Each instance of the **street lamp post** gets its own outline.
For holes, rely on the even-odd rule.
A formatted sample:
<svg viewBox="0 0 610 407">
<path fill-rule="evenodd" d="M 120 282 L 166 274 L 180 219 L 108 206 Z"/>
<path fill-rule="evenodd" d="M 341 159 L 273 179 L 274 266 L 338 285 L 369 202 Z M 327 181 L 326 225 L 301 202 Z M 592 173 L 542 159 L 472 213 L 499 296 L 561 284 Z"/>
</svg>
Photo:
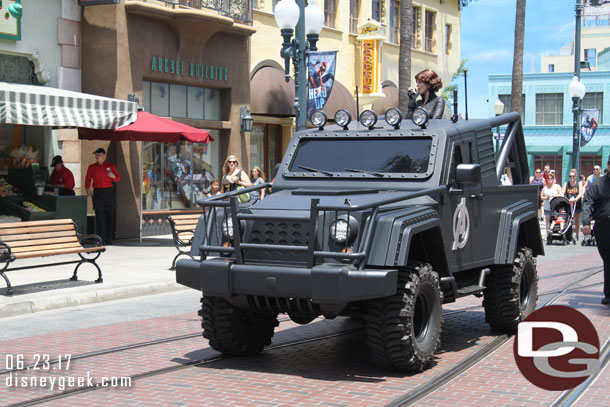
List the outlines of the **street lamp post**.
<svg viewBox="0 0 610 407">
<path fill-rule="evenodd" d="M 494 104 L 493 106 L 495 115 L 498 116 L 503 113 L 504 109 L 504 105 L 502 101 L 498 99 Z M 496 148 L 495 147 L 496 156 L 496 158 L 499 152 L 500 131 L 499 125 L 497 128 L 497 133 L 495 138 L 495 142 Z"/>
<path fill-rule="evenodd" d="M 580 154 L 579 150 L 580 136 L 579 124 L 580 120 L 580 111 L 582 98 L 585 96 L 586 90 L 585 86 L 579 80 L 578 76 L 575 75 L 568 87 L 568 91 L 573 102 L 572 108 L 573 114 L 573 151 L 572 149 L 573 166 L 579 175 L 580 173 Z"/>
<path fill-rule="evenodd" d="M 575 12 L 576 12 L 575 34 L 574 55 L 574 78 L 570 84 L 568 90 L 573 102 L 572 108 L 573 114 L 573 148 L 572 152 L 573 166 L 580 176 L 580 153 L 579 149 L 580 145 L 579 118 L 581 103 L 580 103 L 585 94 L 586 90 L 584 86 L 580 81 L 580 51 L 581 29 L 581 18 L 583 7 L 582 0 L 576 0 Z"/>
<path fill-rule="evenodd" d="M 283 40 L 281 55 L 285 62 L 285 79 L 288 83 L 290 76 L 290 60 L 292 59 L 294 72 L 295 92 L 294 108 L 296 119 L 296 131 L 306 129 L 307 113 L 307 99 L 306 72 L 308 55 L 310 51 L 316 51 L 320 32 L 324 23 L 324 13 L 317 5 L 315 0 L 309 0 L 306 8 L 304 0 L 284 0 L 278 2 L 274 10 L 276 23 L 280 27 Z"/>
</svg>

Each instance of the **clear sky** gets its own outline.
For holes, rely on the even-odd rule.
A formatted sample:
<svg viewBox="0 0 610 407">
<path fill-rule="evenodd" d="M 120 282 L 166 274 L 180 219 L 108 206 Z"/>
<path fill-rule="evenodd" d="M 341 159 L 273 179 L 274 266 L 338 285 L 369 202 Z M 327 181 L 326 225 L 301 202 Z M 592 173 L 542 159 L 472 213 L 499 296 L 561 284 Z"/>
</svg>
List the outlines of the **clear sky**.
<svg viewBox="0 0 610 407">
<path fill-rule="evenodd" d="M 469 118 L 484 118 L 489 116 L 488 91 L 488 74 L 512 74 L 512 69 L 514 42 L 514 30 L 516 10 L 516 0 L 478 0 L 461 9 L 461 59 L 467 59 L 468 75 L 468 108 Z M 574 40 L 575 15 L 574 8 L 577 0 L 527 0 L 526 12 L 524 48 L 524 73 L 540 72 L 540 56 L 545 55 L 559 55 L 559 50 L 567 42 Z M 462 116 L 465 111 L 464 100 L 464 78 L 460 77 L 455 83 L 459 85 L 459 110 Z"/>
</svg>

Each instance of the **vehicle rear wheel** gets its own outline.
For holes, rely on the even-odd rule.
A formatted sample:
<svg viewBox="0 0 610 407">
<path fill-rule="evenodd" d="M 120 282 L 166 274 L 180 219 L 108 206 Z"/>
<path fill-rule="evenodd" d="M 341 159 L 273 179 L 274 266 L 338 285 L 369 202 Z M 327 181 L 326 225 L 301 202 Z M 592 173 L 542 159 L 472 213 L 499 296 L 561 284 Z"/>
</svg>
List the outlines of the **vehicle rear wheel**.
<svg viewBox="0 0 610 407">
<path fill-rule="evenodd" d="M 370 348 L 373 361 L 380 366 L 406 371 L 422 371 L 430 365 L 439 346 L 442 322 L 442 297 L 438 275 L 429 264 L 409 264 L 406 270 L 399 272 L 397 292 L 394 296 L 368 301 L 365 317 L 367 333 L 367 344 Z"/>
<path fill-rule="evenodd" d="M 520 248 L 512 265 L 501 265 L 495 266 L 487 277 L 483 303 L 486 320 L 495 331 L 510 334 L 516 333 L 518 323 L 526 318 L 535 310 L 538 297 L 538 277 L 536 267 L 536 261 L 533 257 L 532 252 L 529 248 Z"/>
<path fill-rule="evenodd" d="M 279 325 L 276 313 L 258 313 L 242 311 L 234 307 L 223 298 L 217 297 L 203 296 L 201 300 L 202 307 L 198 314 L 202 317 L 203 337 L 208 339 L 212 348 L 227 355 L 251 355 L 261 352 L 265 346 L 269 345 L 274 334 L 274 328 Z"/>
</svg>

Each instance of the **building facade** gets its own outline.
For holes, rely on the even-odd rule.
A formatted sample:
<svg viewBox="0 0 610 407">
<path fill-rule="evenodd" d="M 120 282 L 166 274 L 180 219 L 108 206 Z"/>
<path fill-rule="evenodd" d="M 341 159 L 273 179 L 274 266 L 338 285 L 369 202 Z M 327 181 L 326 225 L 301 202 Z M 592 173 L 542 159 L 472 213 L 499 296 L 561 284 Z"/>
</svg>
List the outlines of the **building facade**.
<svg viewBox="0 0 610 407">
<path fill-rule="evenodd" d="M 573 123 L 572 100 L 568 92 L 568 86 L 573 77 L 573 73 L 531 73 L 523 75 L 524 103 L 522 121 L 529 159 L 530 171 L 533 175 L 534 170 L 548 164 L 555 170 L 559 181 L 566 182 L 569 171 L 575 167 L 572 160 Z M 591 140 L 584 146 L 580 148 L 580 162 L 581 174 L 590 175 L 594 165 L 604 164 L 610 152 L 610 69 L 606 70 L 603 65 L 595 72 L 581 72 L 581 80 L 587 89 L 585 97 L 582 102 L 583 110 L 596 110 L 600 112 L 597 128 Z M 504 104 L 506 113 L 510 108 L 511 75 L 489 75 L 489 101 L 501 100 Z M 491 105 L 489 115 L 494 115 Z"/>
<path fill-rule="evenodd" d="M 33 0 L 4 0 L 2 4 L 2 16 L 0 23 L 0 82 L 51 87 L 74 91 L 81 91 L 80 50 L 80 8 L 77 4 L 77 0 L 51 0 L 40 2 Z M 77 180 L 76 191 L 80 190 L 80 144 L 75 134 L 45 126 L 29 126 L 6 124 L 0 124 L 0 177 L 7 174 L 9 156 L 12 149 L 24 145 L 40 151 L 39 164 L 48 168 L 54 155 L 63 154 L 64 163 L 74 173 Z M 9 6 L 21 5 L 21 17 L 17 18 L 9 12 Z"/>
<path fill-rule="evenodd" d="M 255 31 L 251 24 L 251 10 L 248 1 L 232 0 L 226 2 L 230 7 L 218 9 L 208 8 L 206 3 L 195 1 L 124 0 L 117 4 L 82 7 L 82 43 L 82 88 L 84 92 L 121 99 L 137 98 L 146 111 L 209 131 L 215 140 L 209 144 L 146 142 L 112 142 L 82 141 L 81 156 L 84 168 L 93 161 L 92 152 L 99 147 L 107 148 L 109 162 L 115 162 L 122 179 L 117 185 L 118 208 L 117 219 L 117 237 L 136 237 L 142 227 L 145 235 L 167 232 L 165 220 L 168 214 L 180 211 L 195 210 L 196 201 L 203 197 L 212 178 L 221 176 L 222 162 L 229 152 L 244 157 L 248 156 L 247 135 L 240 132 L 240 107 L 248 105 L 250 100 L 249 77 L 249 53 L 250 37 Z"/>
<path fill-rule="evenodd" d="M 548 164 L 555 170 L 559 181 L 565 182 L 571 169 L 576 167 L 572 159 L 573 141 L 573 123 L 572 100 L 568 92 L 568 86 L 574 75 L 574 51 L 573 43 L 569 43 L 559 51 L 559 56 L 545 56 L 541 58 L 541 73 L 524 73 L 523 78 L 523 109 L 522 120 L 529 158 L 530 170 L 533 176 L 534 170 Z M 610 4 L 592 7 L 588 1 L 584 11 L 582 30 L 581 61 L 588 62 L 590 69 L 581 62 L 581 82 L 586 86 L 586 94 L 581 104 L 582 114 L 581 122 L 591 122 L 591 117 L 596 121 L 595 130 L 590 141 L 580 148 L 580 173 L 588 177 L 596 164 L 604 167 L 610 151 Z M 489 76 L 489 116 L 493 115 L 493 103 L 500 99 L 504 104 L 505 112 L 509 111 L 511 94 L 511 74 Z"/>
<path fill-rule="evenodd" d="M 333 89 L 324 110 L 331 119 L 338 108 L 348 108 L 354 117 L 356 113 L 355 88 L 360 82 L 360 46 L 358 26 L 368 21 L 380 22 L 385 40 L 382 45 L 381 82 L 386 99 L 377 105 L 381 109 L 397 104 L 399 42 L 400 0 L 318 0 L 317 4 L 325 13 L 325 22 L 317 45 L 319 51 L 338 51 Z M 284 62 L 280 55 L 282 39 L 273 14 L 277 0 L 254 0 L 253 23 L 256 32 L 252 37 L 250 73 L 251 83 L 251 103 L 254 129 L 250 136 L 250 164 L 259 166 L 269 173 L 280 159 L 293 131 L 293 117 L 294 83 L 284 83 Z M 427 67 L 436 71 L 447 85 L 460 64 L 460 0 L 425 0 L 413 2 L 413 27 L 414 35 L 411 54 L 411 69 L 413 76 Z"/>
</svg>

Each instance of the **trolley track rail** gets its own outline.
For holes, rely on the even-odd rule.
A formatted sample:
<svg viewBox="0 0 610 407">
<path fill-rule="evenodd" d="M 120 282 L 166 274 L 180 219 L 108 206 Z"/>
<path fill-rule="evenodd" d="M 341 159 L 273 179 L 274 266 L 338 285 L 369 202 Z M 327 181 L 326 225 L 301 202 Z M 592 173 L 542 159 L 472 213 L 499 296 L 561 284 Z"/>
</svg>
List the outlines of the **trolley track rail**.
<svg viewBox="0 0 610 407">
<path fill-rule="evenodd" d="M 505 335 L 497 337 L 470 356 L 462 360 L 445 372 L 403 396 L 392 401 L 386 406 L 401 406 L 410 405 L 424 397 L 475 365 L 496 350 L 511 338 Z M 201 332 L 168 338 L 160 339 L 87 353 L 73 356 L 72 360 L 80 359 L 165 343 L 189 339 L 201 336 Z M 222 355 L 214 357 L 199 359 L 176 365 L 136 374 L 129 377 L 132 381 L 182 370 L 192 367 L 204 366 L 213 363 L 219 362 L 228 359 Z M 76 395 L 83 393 L 105 388 L 101 386 L 79 387 L 51 395 L 28 400 L 8 405 L 10 407 L 21 407 L 35 405 Z M 363 332 L 362 326 L 335 333 L 273 345 L 265 348 L 264 352 L 320 341 Z M 599 273 L 603 269 L 598 268 L 575 280 L 569 282 L 559 289 L 539 294 L 539 296 L 554 295 L 541 306 L 550 305 L 562 295 L 571 291 L 575 285 Z M 479 305 L 458 310 L 448 311 L 443 316 L 453 315 L 482 307 Z M 279 319 L 279 322 L 288 322 L 289 318 Z M 11 371 L 3 370 L 0 374 L 4 374 Z M 610 355 L 606 355 L 606 359 L 610 359 Z M 50 363 L 58 363 L 57 359 Z"/>
<path fill-rule="evenodd" d="M 490 355 L 496 350 L 509 341 L 512 336 L 502 335 L 496 338 L 468 357 L 459 362 L 448 370 L 404 395 L 388 403 L 385 407 L 409 406 L 425 397 L 449 382 Z M 545 295 L 549 295 L 556 292 L 556 294 L 546 301 L 540 307 L 551 305 L 553 303 L 563 295 L 571 291 L 570 289 L 575 285 L 601 272 L 603 268 L 597 267 L 597 270 L 592 271 L 566 284 L 560 289 L 547 294 L 539 294 L 539 297 Z M 607 359 L 610 356 L 606 355 Z"/>
<path fill-rule="evenodd" d="M 584 382 L 570 390 L 565 391 L 551 403 L 550 407 L 570 407 L 580 400 L 596 381 L 600 376 L 601 372 L 607 367 L 610 361 L 610 338 L 608 338 L 600 351 L 600 370 L 596 373 L 588 377 Z"/>
<path fill-rule="evenodd" d="M 195 360 L 178 365 L 154 370 L 137 374 L 130 376 L 132 381 L 156 376 L 168 373 L 171 373 L 189 368 L 202 366 L 228 359 L 228 357 L 220 356 Z M 7 407 L 23 407 L 41 404 L 79 394 L 105 388 L 106 387 L 99 387 L 94 385 L 93 387 L 80 387 L 65 391 L 56 394 L 28 400 L 8 405 Z M 336 333 L 284 343 L 269 346 L 262 351 L 267 352 L 285 348 L 287 347 L 296 346 L 357 333 L 363 332 L 363 328 L 354 328 Z"/>
</svg>

